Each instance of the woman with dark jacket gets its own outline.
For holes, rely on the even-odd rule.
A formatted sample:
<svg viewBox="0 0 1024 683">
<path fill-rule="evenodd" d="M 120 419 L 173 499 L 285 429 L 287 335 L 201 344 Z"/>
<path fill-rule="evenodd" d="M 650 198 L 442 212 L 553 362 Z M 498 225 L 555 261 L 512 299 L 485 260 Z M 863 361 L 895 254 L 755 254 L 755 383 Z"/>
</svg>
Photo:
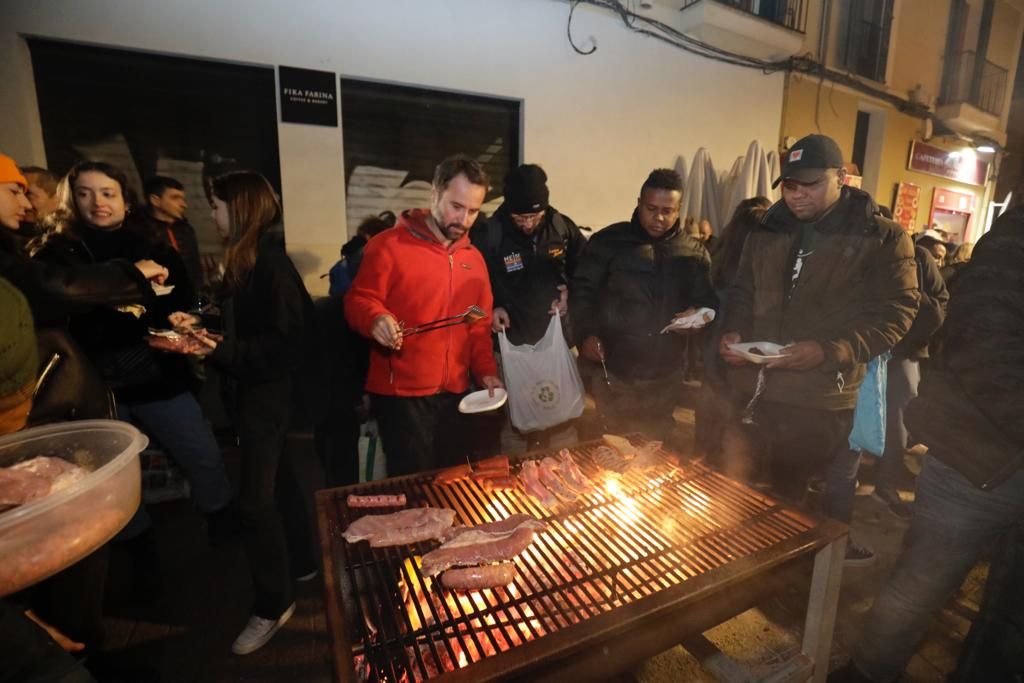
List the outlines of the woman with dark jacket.
<svg viewBox="0 0 1024 683">
<path fill-rule="evenodd" d="M 255 595 L 251 618 L 232 646 L 234 654 L 247 654 L 261 648 L 294 613 L 294 580 L 310 580 L 315 575 L 311 530 L 300 487 L 284 448 L 293 392 L 302 388 L 297 375 L 313 349 L 313 304 L 275 229 L 281 221 L 281 209 L 274 192 L 265 178 L 254 172 L 235 172 L 212 180 L 212 201 L 215 224 L 227 241 L 224 283 L 228 299 L 221 303 L 227 319 L 224 339 L 207 350 L 209 360 L 234 381 L 234 420 L 242 451 L 239 498 L 243 534 Z M 197 317 L 176 312 L 170 319 L 175 326 L 199 324 Z"/>
<path fill-rule="evenodd" d="M 58 187 L 59 208 L 50 219 L 48 234 L 31 248 L 35 259 L 67 267 L 151 258 L 167 265 L 170 274 L 166 282 L 172 289 L 147 301 L 145 306 L 102 308 L 69 316 L 65 324 L 115 394 L 119 418 L 136 423 L 158 442 L 182 468 L 190 482 L 193 504 L 215 522 L 231 500 L 231 489 L 216 441 L 190 389 L 190 371 L 185 358 L 152 350 L 147 343 L 148 327 L 164 327 L 168 313 L 188 307 L 192 300 L 191 289 L 184 265 L 175 251 L 124 221 L 131 208 L 125 175 L 118 169 L 104 162 L 84 162 L 76 165 Z M 149 526 L 144 509 L 123 534 L 126 539 L 140 535 Z"/>
<path fill-rule="evenodd" d="M 147 258 L 135 262 L 120 260 L 101 265 L 61 267 L 30 260 L 16 232 L 31 206 L 26 194 L 28 182 L 10 158 L 0 153 L 0 277 L 4 277 L 20 290 L 29 302 L 37 327 L 48 314 L 62 316 L 91 309 L 97 306 L 112 306 L 145 303 L 153 294 L 148 279 L 162 284 L 168 275 L 166 268 Z"/>
</svg>

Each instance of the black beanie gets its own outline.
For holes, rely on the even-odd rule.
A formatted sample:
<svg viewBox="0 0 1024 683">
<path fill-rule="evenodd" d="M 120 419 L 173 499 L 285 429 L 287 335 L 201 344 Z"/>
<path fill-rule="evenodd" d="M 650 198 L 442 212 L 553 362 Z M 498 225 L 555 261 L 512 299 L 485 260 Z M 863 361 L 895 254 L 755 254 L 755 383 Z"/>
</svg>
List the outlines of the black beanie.
<svg viewBox="0 0 1024 683">
<path fill-rule="evenodd" d="M 547 175 L 540 166 L 533 164 L 524 164 L 511 171 L 506 175 L 504 188 L 505 194 L 504 203 L 510 213 L 519 214 L 535 213 L 544 210 L 548 207 L 549 191 L 546 185 Z"/>
</svg>

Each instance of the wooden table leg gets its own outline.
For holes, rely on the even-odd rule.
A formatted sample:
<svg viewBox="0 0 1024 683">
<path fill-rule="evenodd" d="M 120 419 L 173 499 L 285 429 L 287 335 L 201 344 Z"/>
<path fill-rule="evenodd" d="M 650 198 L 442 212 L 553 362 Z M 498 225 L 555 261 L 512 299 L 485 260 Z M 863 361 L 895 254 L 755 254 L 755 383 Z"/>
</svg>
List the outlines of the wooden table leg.
<svg viewBox="0 0 1024 683">
<path fill-rule="evenodd" d="M 811 680 L 815 683 L 824 683 L 828 674 L 829 659 L 841 585 L 842 572 L 848 536 L 843 536 L 817 552 L 815 558 L 802 643 L 802 653 L 813 661 L 814 666 Z"/>
</svg>

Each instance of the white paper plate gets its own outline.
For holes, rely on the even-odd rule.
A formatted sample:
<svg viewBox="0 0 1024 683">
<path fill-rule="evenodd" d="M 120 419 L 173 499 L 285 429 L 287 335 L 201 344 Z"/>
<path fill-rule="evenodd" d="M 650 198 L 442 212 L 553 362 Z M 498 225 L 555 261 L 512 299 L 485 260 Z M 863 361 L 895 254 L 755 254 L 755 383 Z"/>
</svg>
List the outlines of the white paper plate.
<svg viewBox="0 0 1024 683">
<path fill-rule="evenodd" d="M 155 283 L 152 283 L 152 288 L 156 296 L 163 296 L 171 293 L 175 286 L 173 285 L 166 286 Z"/>
<path fill-rule="evenodd" d="M 746 343 L 730 344 L 728 348 L 749 361 L 756 364 L 765 364 L 773 360 L 779 359 L 785 357 L 778 353 L 785 346 L 770 342 L 750 342 Z M 752 349 L 758 349 L 761 353 L 753 353 Z"/>
<path fill-rule="evenodd" d="M 698 308 L 692 315 L 675 318 L 666 326 L 661 330 L 661 334 L 677 329 L 699 329 L 705 327 L 715 320 L 716 314 L 712 308 Z"/>
<path fill-rule="evenodd" d="M 485 412 L 499 408 L 505 404 L 507 399 L 507 394 L 505 390 L 500 388 L 495 388 L 493 397 L 488 396 L 488 390 L 484 390 L 473 392 L 465 396 L 460 402 L 458 408 L 461 413 L 468 413 L 466 414 Z"/>
</svg>

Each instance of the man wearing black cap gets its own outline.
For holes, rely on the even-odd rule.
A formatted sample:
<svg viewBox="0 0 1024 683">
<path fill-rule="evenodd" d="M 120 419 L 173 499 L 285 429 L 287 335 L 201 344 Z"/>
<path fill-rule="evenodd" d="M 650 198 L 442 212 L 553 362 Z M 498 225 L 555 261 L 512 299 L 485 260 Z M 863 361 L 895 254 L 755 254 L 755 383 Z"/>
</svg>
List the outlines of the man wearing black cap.
<svg viewBox="0 0 1024 683">
<path fill-rule="evenodd" d="M 471 234 L 472 243 L 484 254 L 494 295 L 494 310 L 492 328 L 496 332 L 504 328 L 511 344 L 533 344 L 541 339 L 547 330 L 551 314 L 565 315 L 567 311 L 567 288 L 586 242 L 576 224 L 549 204 L 549 191 L 546 184 L 547 177 L 540 165 L 524 164 L 509 172 L 505 177 L 504 201 L 492 217 L 475 228 Z"/>
<path fill-rule="evenodd" d="M 784 156 L 783 172 L 774 185 L 782 184 L 782 199 L 770 208 L 758 228 L 749 235 L 724 316 L 720 353 L 731 366 L 729 381 L 745 409 L 745 422 L 755 424 L 755 442 L 767 450 L 773 487 L 784 496 L 802 501 L 809 476 L 827 468 L 826 514 L 848 522 L 851 516 L 857 461 L 846 446 L 859 389 L 868 360 L 893 347 L 908 332 L 919 304 L 913 244 L 899 225 L 883 217 L 869 194 L 844 184 L 843 156 L 836 142 L 824 135 L 810 135 L 798 141 Z M 749 362 L 730 347 L 740 341 L 781 343 L 780 357 L 760 366 Z M 866 549 L 850 547 L 868 562 L 873 556 Z"/>
<path fill-rule="evenodd" d="M 619 434 L 638 430 L 655 439 L 672 440 L 674 433 L 673 411 L 682 377 L 685 340 L 674 332 L 661 333 L 678 314 L 695 312 L 699 307 L 717 309 L 718 301 L 709 277 L 710 259 L 702 242 L 682 232 L 679 216 L 683 185 L 679 174 L 669 169 L 654 169 L 642 185 L 632 219 L 603 228 L 590 239 L 572 283 L 573 325 L 577 332 L 582 357 L 605 366 L 603 377 L 594 377 L 593 392 L 605 428 Z"/>
</svg>

